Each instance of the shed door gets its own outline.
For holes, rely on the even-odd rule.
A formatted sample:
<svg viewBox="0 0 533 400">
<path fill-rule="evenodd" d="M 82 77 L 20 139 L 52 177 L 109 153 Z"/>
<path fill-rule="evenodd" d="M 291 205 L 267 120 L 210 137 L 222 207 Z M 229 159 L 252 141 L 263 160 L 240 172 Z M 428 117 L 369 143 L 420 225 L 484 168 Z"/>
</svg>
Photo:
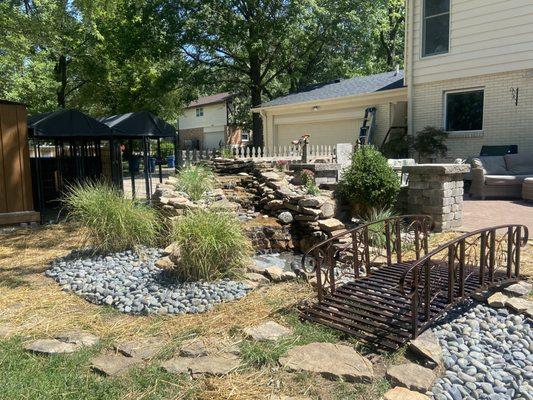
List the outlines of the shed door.
<svg viewBox="0 0 533 400">
<path fill-rule="evenodd" d="M 331 121 L 294 124 L 277 125 L 277 131 L 275 139 L 275 145 L 280 146 L 290 145 L 293 140 L 299 139 L 302 135 L 306 134 L 310 135 L 309 143 L 313 145 L 334 145 L 338 143 L 353 143 L 357 140 L 359 131 L 362 121 L 357 119 L 351 120 Z"/>
</svg>

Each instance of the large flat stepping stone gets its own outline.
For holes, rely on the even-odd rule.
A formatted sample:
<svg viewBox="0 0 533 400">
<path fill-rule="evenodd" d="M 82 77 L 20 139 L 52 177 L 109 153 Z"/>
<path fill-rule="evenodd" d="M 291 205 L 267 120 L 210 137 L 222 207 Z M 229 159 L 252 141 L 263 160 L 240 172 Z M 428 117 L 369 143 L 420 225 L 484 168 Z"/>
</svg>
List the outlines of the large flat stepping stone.
<svg viewBox="0 0 533 400">
<path fill-rule="evenodd" d="M 443 360 L 443 352 L 438 339 L 434 333 L 430 330 L 427 330 L 420 335 L 414 340 L 410 342 L 410 350 L 414 353 L 423 358 L 431 367 L 435 367 L 442 364 Z"/>
<path fill-rule="evenodd" d="M 91 369 L 97 372 L 107 376 L 115 376 L 120 375 L 126 372 L 133 367 L 141 363 L 142 363 L 142 359 L 138 358 L 128 357 L 121 355 L 101 355 L 96 357 L 91 360 Z"/>
<path fill-rule="evenodd" d="M 226 354 L 228 355 L 210 356 L 205 356 L 193 358 L 187 357 L 176 357 L 162 363 L 161 365 L 167 372 L 172 373 L 181 374 L 185 373 L 190 374 L 193 378 L 201 375 L 214 376 L 221 376 L 226 375 L 238 368 L 241 362 L 237 356 Z"/>
<path fill-rule="evenodd" d="M 387 371 L 386 376 L 393 385 L 404 387 L 411 390 L 422 392 L 426 392 L 431 386 L 436 377 L 435 373 L 432 370 L 413 363 L 409 363 L 407 364 L 398 365 L 390 367 Z"/>
<path fill-rule="evenodd" d="M 533 317 L 533 301 L 522 298 L 514 297 L 507 300 L 506 306 L 514 311 L 525 315 L 531 318 Z"/>
<path fill-rule="evenodd" d="M 214 338 L 204 338 L 202 339 L 194 339 L 184 343 L 181 347 L 179 354 L 183 357 L 200 357 L 210 355 L 228 354 L 239 355 L 240 351 L 239 347 L 237 343 L 222 339 Z"/>
<path fill-rule="evenodd" d="M 352 347 L 344 345 L 328 343 L 312 343 L 307 345 L 294 347 L 288 351 L 284 357 L 280 358 L 280 362 L 282 366 L 292 371 L 298 372 L 303 371 L 319 374 L 328 379 L 342 379 L 352 382 L 368 382 L 373 379 L 374 374 L 371 362 L 355 351 Z"/>
<path fill-rule="evenodd" d="M 248 336 L 257 341 L 276 341 L 284 337 L 288 336 L 292 334 L 292 330 L 273 321 L 268 321 L 260 325 L 253 327 L 245 328 L 244 333 Z"/>
<path fill-rule="evenodd" d="M 509 296 L 514 297 L 521 297 L 529 295 L 533 289 L 533 285 L 530 283 L 525 281 L 521 281 L 521 282 L 516 283 L 509 286 L 503 290 L 504 293 Z"/>
<path fill-rule="evenodd" d="M 69 331 L 63 332 L 57 335 L 56 339 L 66 343 L 71 343 L 79 346 L 80 347 L 84 346 L 88 347 L 96 345 L 99 341 L 98 337 L 88 332 L 72 330 L 73 331 Z"/>
<path fill-rule="evenodd" d="M 509 299 L 507 296 L 500 292 L 499 292 L 490 296 L 487 300 L 488 305 L 494 308 L 501 308 L 505 307 L 506 303 Z"/>
<path fill-rule="evenodd" d="M 162 349 L 166 343 L 163 339 L 155 337 L 147 338 L 127 341 L 119 343 L 115 347 L 117 351 L 128 357 L 139 358 L 145 360 L 151 359 L 157 355 Z"/>
<path fill-rule="evenodd" d="M 198 357 L 207 356 L 208 352 L 208 346 L 203 339 L 198 340 L 194 340 L 186 343 L 180 348 L 180 355 L 183 357 Z"/>
<path fill-rule="evenodd" d="M 412 391 L 408 389 L 401 387 L 395 387 L 384 394 L 384 400 L 429 400 L 431 399 L 427 396 L 418 392 Z"/>
<path fill-rule="evenodd" d="M 52 355 L 59 354 L 65 354 L 74 353 L 75 351 L 79 350 L 80 346 L 76 344 L 72 343 L 68 343 L 55 339 L 38 339 L 27 344 L 23 346 L 25 350 L 40 354 Z"/>
</svg>

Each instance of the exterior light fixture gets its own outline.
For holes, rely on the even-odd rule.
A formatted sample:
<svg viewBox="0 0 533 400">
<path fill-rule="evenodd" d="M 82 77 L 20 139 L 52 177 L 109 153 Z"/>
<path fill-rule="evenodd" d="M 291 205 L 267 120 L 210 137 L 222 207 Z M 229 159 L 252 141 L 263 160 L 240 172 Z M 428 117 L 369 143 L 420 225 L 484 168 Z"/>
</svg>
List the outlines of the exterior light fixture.
<svg viewBox="0 0 533 400">
<path fill-rule="evenodd" d="M 315 105 L 314 107 L 313 105 L 313 111 L 318 111 L 319 110 L 319 106 Z"/>
</svg>

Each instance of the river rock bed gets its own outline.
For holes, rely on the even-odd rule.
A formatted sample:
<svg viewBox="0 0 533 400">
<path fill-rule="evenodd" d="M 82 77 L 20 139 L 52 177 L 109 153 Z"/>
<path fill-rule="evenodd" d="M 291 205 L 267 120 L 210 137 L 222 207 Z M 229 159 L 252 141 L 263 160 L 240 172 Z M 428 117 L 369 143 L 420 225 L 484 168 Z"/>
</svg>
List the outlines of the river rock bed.
<svg viewBox="0 0 533 400">
<path fill-rule="evenodd" d="M 164 255 L 161 249 L 144 249 L 138 253 L 130 251 L 103 256 L 85 257 L 80 253 L 73 253 L 68 257 L 55 260 L 45 274 L 58 282 L 64 291 L 71 291 L 93 303 L 112 306 L 122 312 L 134 314 L 170 314 L 199 313 L 207 311 L 214 305 L 222 302 L 235 300 L 243 297 L 252 289 L 244 283 L 228 280 L 222 280 L 215 282 L 178 282 L 165 271 L 153 264 Z"/>
<path fill-rule="evenodd" d="M 533 399 L 533 333 L 530 320 L 521 315 L 511 313 L 506 309 L 496 309 L 470 301 L 465 306 L 450 312 L 442 323 L 433 329 L 443 349 L 445 371 L 443 377 L 436 381 L 431 391 L 434 399 L 440 400 L 483 399 L 494 400 L 515 399 L 526 400 Z"/>
</svg>

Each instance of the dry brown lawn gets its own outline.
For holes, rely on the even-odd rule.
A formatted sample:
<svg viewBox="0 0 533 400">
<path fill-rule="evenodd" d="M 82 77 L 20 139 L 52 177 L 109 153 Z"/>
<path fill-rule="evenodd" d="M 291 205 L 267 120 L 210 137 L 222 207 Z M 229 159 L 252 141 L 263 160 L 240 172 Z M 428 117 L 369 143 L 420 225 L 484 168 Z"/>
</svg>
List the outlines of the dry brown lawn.
<svg viewBox="0 0 533 400">
<path fill-rule="evenodd" d="M 188 338 L 200 336 L 230 339 L 236 341 L 241 340 L 240 333 L 243 327 L 251 326 L 271 318 L 283 323 L 288 310 L 294 310 L 301 301 L 313 298 L 313 292 L 309 286 L 300 282 L 273 285 L 253 292 L 240 301 L 219 305 L 209 312 L 198 315 L 160 316 L 128 316 L 107 307 L 93 305 L 73 294 L 63 292 L 53 280 L 44 276 L 43 272 L 54 258 L 65 256 L 72 250 L 82 246 L 82 232 L 73 225 L 61 224 L 34 229 L 18 229 L 0 232 L 0 325 L 6 324 L 15 328 L 17 334 L 27 338 L 38 337 L 48 337 L 66 329 L 86 329 L 112 342 L 127 338 L 161 335 L 177 343 Z M 268 399 L 272 393 L 282 393 L 288 395 L 310 395 L 314 398 L 329 399 L 377 399 L 386 387 L 383 380 L 378 380 L 372 385 L 355 386 L 337 382 L 331 382 L 304 374 L 289 374 L 276 367 L 266 366 L 257 368 L 246 368 L 225 378 L 211 378 L 181 383 L 184 391 L 193 388 L 199 399 Z M 529 279 L 533 278 L 533 245 L 531 241 L 522 252 L 522 271 Z M 449 233 L 432 237 L 432 246 L 450 239 L 459 234 Z M 134 392 L 125 398 L 138 398 Z"/>
</svg>

